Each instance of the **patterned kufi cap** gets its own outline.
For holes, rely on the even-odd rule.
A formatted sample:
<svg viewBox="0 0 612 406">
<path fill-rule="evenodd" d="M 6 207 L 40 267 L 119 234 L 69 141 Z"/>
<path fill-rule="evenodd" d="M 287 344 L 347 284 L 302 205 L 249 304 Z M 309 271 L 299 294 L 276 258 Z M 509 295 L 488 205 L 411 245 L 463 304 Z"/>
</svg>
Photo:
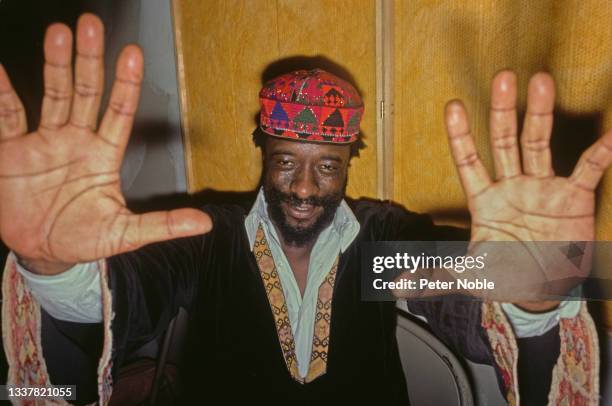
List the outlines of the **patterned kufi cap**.
<svg viewBox="0 0 612 406">
<path fill-rule="evenodd" d="M 362 100 L 355 88 L 347 82 L 329 73 L 319 69 L 308 71 L 302 70 L 282 75 L 267 82 L 259 93 L 261 109 L 260 118 L 260 126 L 265 133 L 279 137 L 311 141 L 341 143 L 350 143 L 356 141 L 359 133 L 359 128 L 364 109 Z"/>
</svg>

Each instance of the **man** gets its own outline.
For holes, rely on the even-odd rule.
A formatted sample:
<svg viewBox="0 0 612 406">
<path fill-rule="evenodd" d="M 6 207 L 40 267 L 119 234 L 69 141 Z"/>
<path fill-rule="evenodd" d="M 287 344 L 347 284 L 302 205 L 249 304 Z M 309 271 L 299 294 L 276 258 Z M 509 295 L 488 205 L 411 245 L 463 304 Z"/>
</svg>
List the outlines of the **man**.
<svg viewBox="0 0 612 406">
<path fill-rule="evenodd" d="M 408 404 L 396 342 L 394 304 L 360 301 L 360 252 L 366 242 L 386 240 L 445 240 L 457 238 L 448 228 L 435 227 L 429 218 L 383 203 L 357 201 L 351 208 L 343 199 L 352 147 L 357 139 L 362 106 L 358 93 L 347 83 L 323 71 L 297 71 L 272 80 L 261 91 L 264 169 L 263 186 L 250 212 L 236 206 L 205 206 L 203 210 L 185 209 L 136 215 L 127 210 L 119 185 L 119 169 L 137 104 L 143 63 L 139 48 L 130 45 L 121 52 L 107 112 L 96 127 L 102 87 L 102 23 L 93 15 L 83 15 L 78 22 L 74 87 L 71 70 L 72 38 L 69 28 L 58 23 L 49 27 L 45 40 L 45 92 L 39 129 L 26 135 L 24 110 L 5 73 L 0 67 L 0 235 L 13 253 L 7 262 L 3 283 L 3 337 L 10 368 L 8 382 L 24 386 L 76 381 L 85 388 L 97 374 L 97 394 L 102 404 L 110 398 L 113 376 L 131 351 L 160 334 L 180 306 L 189 309 L 193 328 L 188 355 L 193 364 L 187 370 L 188 396 L 214 402 L 218 395 L 226 403 L 316 404 L 347 403 Z M 552 174 L 549 145 L 554 100 L 553 81 L 547 74 L 536 74 L 530 82 L 527 114 L 522 139 L 523 169 L 520 164 L 516 132 L 516 78 L 508 71 L 496 75 L 492 87 L 491 133 L 498 181 L 492 182 L 476 154 L 463 106 L 457 101 L 448 104 L 446 116 L 450 145 L 472 213 L 472 240 L 534 239 L 532 224 L 538 225 L 538 240 L 593 240 L 594 189 L 612 158 L 612 131 L 587 150 L 570 179 Z M 470 359 L 494 365 L 505 397 L 514 404 L 523 396 L 529 401 L 598 403 L 598 352 L 592 322 L 583 304 L 550 302 L 523 302 L 521 307 L 450 299 L 437 302 L 408 302 L 411 310 L 427 318 L 433 331 Z M 94 352 L 89 327 L 103 329 L 100 362 L 87 367 L 46 363 L 54 356 L 45 345 L 44 322 L 81 323 L 58 328 L 89 353 Z M 516 374 L 519 351 L 530 367 Z M 537 320 L 542 329 L 525 328 L 520 320 Z M 516 340 L 505 314 L 511 317 L 520 340 Z M 519 382 L 538 381 L 534 387 L 519 386 Z M 91 370 L 71 377 L 70 369 Z M 537 317 L 527 312 L 546 312 Z"/>
</svg>

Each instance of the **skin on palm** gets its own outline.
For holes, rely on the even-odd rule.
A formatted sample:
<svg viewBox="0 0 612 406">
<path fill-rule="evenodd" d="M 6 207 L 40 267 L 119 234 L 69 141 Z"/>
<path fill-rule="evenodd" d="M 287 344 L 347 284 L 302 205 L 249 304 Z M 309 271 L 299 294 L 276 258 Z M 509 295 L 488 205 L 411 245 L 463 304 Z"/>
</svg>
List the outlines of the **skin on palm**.
<svg viewBox="0 0 612 406">
<path fill-rule="evenodd" d="M 126 208 L 119 184 L 119 170 L 137 107 L 143 68 L 142 52 L 134 44 L 124 48 L 117 61 L 116 74 L 108 107 L 98 128 L 96 123 L 103 87 L 103 25 L 96 16 L 85 14 L 80 17 L 77 29 L 74 74 L 72 67 L 72 32 L 64 24 L 53 24 L 48 28 L 44 42 L 45 60 L 44 73 L 45 87 L 40 124 L 34 132 L 27 133 L 24 109 L 0 64 L 0 237 L 33 270 L 47 275 L 62 272 L 73 263 L 93 260 L 132 250 L 149 243 L 208 232 L 212 226 L 210 218 L 199 210 L 184 209 L 135 215 Z"/>
<path fill-rule="evenodd" d="M 446 121 L 450 146 L 468 202 L 472 220 L 472 247 L 476 247 L 480 241 L 590 241 L 594 239 L 594 190 L 605 170 L 612 161 L 612 130 L 605 134 L 592 146 L 584 152 L 572 175 L 568 178 L 556 177 L 552 169 L 549 141 L 551 136 L 554 101 L 555 96 L 553 79 L 549 74 L 539 73 L 531 78 L 528 89 L 527 111 L 520 141 L 523 159 L 521 168 L 516 117 L 516 77 L 512 71 L 502 71 L 494 77 L 491 90 L 490 138 L 495 165 L 496 181 L 492 181 L 478 156 L 471 134 L 465 109 L 460 101 L 452 101 L 446 107 Z M 556 273 L 564 275 L 573 273 L 579 277 L 584 277 L 586 270 L 571 267 L 568 260 L 568 267 L 564 269 L 552 268 L 544 263 L 537 272 L 522 276 L 535 287 L 542 279 L 551 280 L 550 276 Z M 529 311 L 543 311 L 556 306 L 559 301 L 517 302 Z"/>
<path fill-rule="evenodd" d="M 446 107 L 446 121 L 451 149 L 468 201 L 468 206 L 472 215 L 472 239 L 479 240 L 486 235 L 487 240 L 503 241 L 514 240 L 522 241 L 541 240 L 551 241 L 590 240 L 594 238 L 593 218 L 594 214 L 594 190 L 603 172 L 612 160 L 612 131 L 608 133 L 584 153 L 573 174 L 568 178 L 555 177 L 552 169 L 549 142 L 552 129 L 552 116 L 554 104 L 554 83 L 550 75 L 542 73 L 535 74 L 529 82 L 527 112 L 521 138 L 523 161 L 522 170 L 519 154 L 516 117 L 516 77 L 511 71 L 501 71 L 493 80 L 491 93 L 490 136 L 496 174 L 496 181 L 491 180 L 478 155 L 471 136 L 466 112 L 461 102 L 452 100 Z"/>
</svg>

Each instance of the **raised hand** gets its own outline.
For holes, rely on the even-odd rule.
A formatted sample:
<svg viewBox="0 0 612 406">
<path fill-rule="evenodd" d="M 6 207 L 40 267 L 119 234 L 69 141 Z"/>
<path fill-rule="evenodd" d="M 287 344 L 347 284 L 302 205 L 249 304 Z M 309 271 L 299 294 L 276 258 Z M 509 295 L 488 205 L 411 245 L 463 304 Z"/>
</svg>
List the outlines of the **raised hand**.
<svg viewBox="0 0 612 406">
<path fill-rule="evenodd" d="M 549 143 L 553 123 L 554 83 L 550 75 L 541 72 L 532 77 L 529 84 L 527 110 L 521 138 L 522 164 L 519 155 L 516 115 L 516 78 L 513 72 L 503 71 L 496 75 L 492 83 L 490 121 L 490 140 L 495 164 L 496 180 L 492 181 L 478 156 L 470 131 L 466 112 L 461 102 L 453 101 L 448 104 L 446 110 L 446 121 L 451 149 L 467 198 L 472 220 L 472 241 L 589 241 L 594 239 L 594 191 L 605 170 L 612 162 L 612 131 L 608 132 L 584 152 L 573 173 L 569 178 L 558 177 L 553 173 Z"/>
<path fill-rule="evenodd" d="M 39 128 L 28 134 L 23 106 L 11 85 L 6 72 L 0 64 L 0 238 L 21 258 L 42 273 L 57 273 L 73 263 L 93 260 L 136 249 L 150 243 L 208 232 L 212 226 L 210 217 L 195 209 L 184 209 L 135 215 L 128 210 L 121 192 L 119 171 L 137 107 L 143 71 L 143 58 L 140 49 L 133 45 L 123 48 L 116 65 L 116 75 L 107 109 L 97 129 L 97 120 L 103 86 L 103 25 L 95 15 L 83 14 L 78 21 L 76 40 L 76 56 L 73 81 L 72 60 L 72 32 L 64 24 L 53 24 L 48 28 L 44 43 L 45 64 L 44 69 L 45 90 Z"/>
<path fill-rule="evenodd" d="M 472 247 L 483 241 L 592 241 L 595 235 L 594 224 L 595 198 L 594 191 L 605 170 L 612 162 L 612 131 L 608 132 L 583 153 L 570 178 L 556 177 L 553 171 L 549 144 L 553 122 L 553 112 L 555 95 L 553 78 L 548 74 L 538 73 L 531 78 L 528 89 L 527 111 L 520 140 L 522 163 L 519 154 L 516 112 L 516 78 L 513 72 L 501 71 L 493 80 L 491 93 L 490 138 L 494 161 L 496 179 L 492 180 L 479 158 L 471 135 L 465 108 L 460 101 L 451 101 L 446 107 L 446 122 L 451 150 L 467 198 L 472 220 Z M 588 275 L 590 260 L 579 270 L 569 261 L 552 263 L 545 248 L 534 254 L 533 248 L 521 253 L 516 250 L 499 272 L 492 271 L 499 282 L 524 277 L 524 285 L 545 283 L 555 280 L 582 278 Z M 530 256 L 535 258 L 537 273 L 524 272 L 526 268 L 515 264 Z M 506 298 L 512 297 L 504 292 Z"/>
</svg>

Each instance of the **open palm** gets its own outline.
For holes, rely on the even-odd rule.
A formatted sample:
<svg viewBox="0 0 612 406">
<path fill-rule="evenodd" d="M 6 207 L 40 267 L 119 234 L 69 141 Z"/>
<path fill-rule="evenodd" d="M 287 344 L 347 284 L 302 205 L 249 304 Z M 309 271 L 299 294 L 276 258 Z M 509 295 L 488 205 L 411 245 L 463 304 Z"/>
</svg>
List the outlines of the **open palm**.
<svg viewBox="0 0 612 406">
<path fill-rule="evenodd" d="M 534 297 L 545 291 L 563 294 L 572 286 L 572 280 L 577 281 L 587 276 L 590 269 L 591 244 L 584 252 L 585 260 L 577 265 L 567 257 L 559 258 L 566 242 L 592 241 L 595 235 L 594 224 L 595 199 L 594 191 L 604 172 L 612 161 L 612 131 L 608 132 L 583 153 L 571 176 L 567 178 L 554 176 L 549 144 L 553 122 L 554 94 L 554 82 L 550 75 L 541 72 L 532 77 L 529 84 L 527 109 L 520 142 L 520 154 L 517 134 L 516 89 L 516 77 L 511 71 L 501 71 L 493 80 L 491 94 L 490 139 L 497 179 L 492 180 L 479 158 L 471 135 L 465 109 L 460 101 L 452 101 L 446 107 L 446 121 L 451 149 L 467 198 L 472 220 L 471 249 L 473 253 L 494 250 L 494 265 L 480 275 L 498 281 L 497 295 L 506 299 L 517 298 L 516 287 L 527 296 Z M 511 246 L 488 244 L 492 241 L 516 241 L 522 243 Z M 553 290 L 551 282 L 557 283 Z"/>
<path fill-rule="evenodd" d="M 608 132 L 583 154 L 572 175 L 567 178 L 554 176 L 549 145 L 553 121 L 554 93 L 554 83 L 551 76 L 542 72 L 534 75 L 529 84 L 527 110 L 521 138 L 522 166 L 519 154 L 516 117 L 516 77 L 511 71 L 502 71 L 494 78 L 492 86 L 490 121 L 490 139 L 495 164 L 496 180 L 491 180 L 476 151 L 470 131 L 465 110 L 461 102 L 453 101 L 448 104 L 446 115 L 447 127 L 451 149 L 467 198 L 472 220 L 472 241 L 577 241 L 594 240 L 594 191 L 606 168 L 612 161 L 612 131 Z"/>
<path fill-rule="evenodd" d="M 28 134 L 23 106 L 11 86 L 5 71 L 0 64 L 0 238 L 24 260 L 36 263 L 69 264 L 97 259 L 132 250 L 149 243 L 207 232 L 212 226 L 210 218 L 199 210 L 185 209 L 136 215 L 128 210 L 121 192 L 119 172 L 138 102 L 143 68 L 142 52 L 135 46 L 126 46 L 118 59 L 115 78 L 108 107 L 98 129 L 96 124 L 103 86 L 103 26 L 98 18 L 86 13 L 79 19 L 76 44 L 77 48 L 73 81 L 72 62 L 72 32 L 63 24 L 54 24 L 48 28 L 45 39 L 44 95 L 41 118 L 38 129 Z"/>
</svg>

